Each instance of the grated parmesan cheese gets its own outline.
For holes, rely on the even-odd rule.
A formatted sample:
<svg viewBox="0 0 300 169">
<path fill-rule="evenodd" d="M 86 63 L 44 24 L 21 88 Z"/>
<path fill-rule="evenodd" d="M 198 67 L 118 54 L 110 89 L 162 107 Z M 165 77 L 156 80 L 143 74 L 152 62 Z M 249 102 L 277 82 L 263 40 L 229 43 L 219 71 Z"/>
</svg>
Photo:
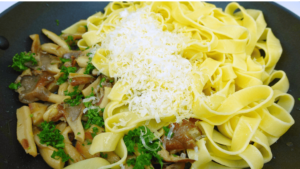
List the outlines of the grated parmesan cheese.
<svg viewBox="0 0 300 169">
<path fill-rule="evenodd" d="M 123 65 L 117 68 L 114 78 L 118 78 L 123 84 L 130 84 L 130 89 L 127 93 L 125 103 L 127 104 L 130 111 L 140 114 L 142 116 L 153 115 L 159 124 L 161 115 L 176 115 L 178 122 L 185 117 L 189 117 L 193 100 L 192 93 L 192 66 L 190 62 L 181 56 L 183 49 L 186 48 L 186 43 L 190 39 L 183 35 L 162 30 L 161 23 L 153 17 L 154 13 L 151 13 L 148 5 L 146 7 L 130 13 L 126 10 L 120 13 L 122 19 L 115 24 L 115 29 L 106 34 L 105 40 L 101 42 L 101 47 L 110 51 L 110 53 L 107 57 L 110 63 L 118 63 Z"/>
</svg>

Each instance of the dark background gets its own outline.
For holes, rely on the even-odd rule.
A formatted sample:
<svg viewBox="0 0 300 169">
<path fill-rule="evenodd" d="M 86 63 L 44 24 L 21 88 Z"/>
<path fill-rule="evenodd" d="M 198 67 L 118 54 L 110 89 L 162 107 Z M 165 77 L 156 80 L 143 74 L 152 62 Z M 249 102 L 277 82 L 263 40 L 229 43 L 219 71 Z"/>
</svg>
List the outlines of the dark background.
<svg viewBox="0 0 300 169">
<path fill-rule="evenodd" d="M 61 2 L 39 2 L 35 3 L 29 2 L 25 2 L 16 4 L 4 12 L 0 16 L 0 36 L 6 37 L 10 43 L 10 47 L 6 50 L 0 50 L 0 119 L 1 119 L 0 126 L 0 169 L 5 168 L 39 169 L 44 168 L 49 168 L 47 164 L 42 160 L 41 156 L 34 157 L 27 155 L 17 140 L 16 135 L 16 109 L 22 106 L 18 99 L 18 94 L 8 88 L 8 85 L 15 80 L 19 73 L 8 67 L 12 62 L 12 57 L 17 53 L 24 51 L 30 51 L 32 41 L 28 36 L 32 34 L 40 34 L 41 43 L 50 42 L 42 33 L 40 29 L 45 28 L 59 34 L 64 29 L 81 19 L 85 19 L 89 16 L 104 9 L 108 2 L 75 2 L 71 3 Z M 299 147 L 300 137 L 300 114 L 300 101 L 297 100 L 300 96 L 300 90 L 296 87 L 300 82 L 299 78 L 300 68 L 299 62 L 300 60 L 300 18 L 294 14 L 274 3 L 264 2 L 239 2 L 243 7 L 262 10 L 269 28 L 271 27 L 275 36 L 280 39 L 283 49 L 283 54 L 275 69 L 280 69 L 285 71 L 290 81 L 290 88 L 289 93 L 293 95 L 295 99 L 295 106 L 291 114 L 294 118 L 296 122 L 285 135 L 278 140 L 271 148 L 274 156 L 271 162 L 264 165 L 264 169 L 299 168 L 300 164 L 300 151 Z M 224 9 L 228 2 L 211 2 Z M 57 26 L 55 20 L 59 19 L 59 25 Z"/>
</svg>

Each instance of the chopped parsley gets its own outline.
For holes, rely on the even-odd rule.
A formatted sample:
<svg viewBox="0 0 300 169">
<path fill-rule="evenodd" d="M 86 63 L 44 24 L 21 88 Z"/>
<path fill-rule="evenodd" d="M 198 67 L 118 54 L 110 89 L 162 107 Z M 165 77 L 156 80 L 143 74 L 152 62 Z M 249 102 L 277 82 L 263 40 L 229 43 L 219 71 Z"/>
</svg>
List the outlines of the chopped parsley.
<svg viewBox="0 0 300 169">
<path fill-rule="evenodd" d="M 111 83 L 113 83 L 115 81 L 112 79 L 108 81 Z"/>
<path fill-rule="evenodd" d="M 70 73 L 74 73 L 78 70 L 77 69 L 76 67 L 65 67 L 64 65 L 61 67 L 61 71 L 59 71 L 65 73 L 57 80 L 57 84 L 59 85 L 67 81 L 69 74 Z"/>
<path fill-rule="evenodd" d="M 86 129 L 90 128 L 92 124 L 94 124 L 100 127 L 103 127 L 104 125 L 104 121 L 103 117 L 99 115 L 99 112 L 97 108 L 93 109 L 88 109 L 87 113 L 83 116 L 89 117 L 88 118 L 87 122 L 83 125 L 84 129 Z"/>
<path fill-rule="evenodd" d="M 87 46 L 89 47 L 85 48 L 85 50 L 89 49 L 91 47 Z"/>
<path fill-rule="evenodd" d="M 91 134 L 93 138 L 98 134 L 96 133 L 100 130 L 96 127 L 93 127 L 93 133 L 91 133 Z"/>
<path fill-rule="evenodd" d="M 69 160 L 70 159 L 72 161 L 74 161 L 69 155 L 65 153 L 63 149 L 58 149 L 58 151 L 54 151 L 52 155 L 51 154 L 51 158 L 58 160 L 60 157 L 62 160 L 62 162 L 65 162 Z"/>
<path fill-rule="evenodd" d="M 57 27 L 59 24 L 59 20 L 58 19 L 55 20 L 56 22 Z"/>
<path fill-rule="evenodd" d="M 82 133 L 78 132 L 77 135 L 80 135 Z"/>
<path fill-rule="evenodd" d="M 87 53 L 87 56 L 89 56 L 93 53 Z"/>
<path fill-rule="evenodd" d="M 89 61 L 87 62 L 88 64 L 84 73 L 85 74 L 90 74 L 93 69 L 95 69 L 94 65 L 91 63 L 92 58 L 89 58 Z"/>
<path fill-rule="evenodd" d="M 102 158 L 107 158 L 108 156 L 109 155 L 105 153 L 105 154 L 101 152 L 100 155 Z"/>
<path fill-rule="evenodd" d="M 84 98 L 89 98 L 95 96 L 93 90 L 94 92 L 94 88 L 92 86 L 91 90 L 91 94 Z M 85 107 L 90 107 L 92 104 L 91 100 L 90 102 L 84 102 Z"/>
<path fill-rule="evenodd" d="M 72 46 L 76 46 L 77 45 L 75 40 L 74 40 L 73 36 L 68 36 L 66 40 L 65 41 L 70 45 L 69 48 Z"/>
<path fill-rule="evenodd" d="M 49 145 L 55 148 L 64 148 L 65 145 L 63 141 L 64 139 L 63 135 L 60 134 L 60 130 L 56 129 L 55 126 L 54 122 L 49 122 L 43 121 L 40 126 L 42 129 L 42 131 L 38 134 L 37 134 L 40 139 L 40 141 L 42 144 L 46 144 L 48 147 Z"/>
<path fill-rule="evenodd" d="M 64 64 L 66 62 L 71 62 L 71 59 L 59 58 L 62 62 Z"/>
<path fill-rule="evenodd" d="M 14 90 L 18 89 L 21 85 L 20 81 L 19 83 L 11 83 L 9 86 L 9 88 Z"/>
<path fill-rule="evenodd" d="M 165 136 L 168 136 L 168 132 L 169 134 L 170 128 L 169 127 L 165 127 L 164 125 L 163 129 L 165 132 Z M 171 135 L 171 139 L 174 135 L 174 134 L 173 132 Z"/>
<path fill-rule="evenodd" d="M 87 33 L 88 29 L 87 25 L 84 25 L 84 26 L 86 30 Z"/>
<path fill-rule="evenodd" d="M 131 155 L 135 152 L 134 147 L 137 147 L 140 154 L 140 155 L 133 159 L 127 160 L 126 164 L 131 165 L 135 166 L 134 167 L 133 169 L 137 169 L 144 168 L 144 166 L 150 166 L 151 164 L 151 160 L 155 159 L 160 163 L 161 167 L 163 166 L 162 157 L 156 153 L 160 150 L 161 150 L 159 141 L 158 140 L 154 140 L 155 136 L 154 135 L 150 130 L 150 129 L 144 126 L 141 126 L 137 128 L 128 132 L 128 134 L 124 136 L 124 141 L 128 151 L 128 154 Z M 143 144 L 141 138 L 142 137 L 143 138 L 148 147 L 152 148 L 150 149 L 155 149 L 155 151 L 151 151 L 146 148 Z"/>
<path fill-rule="evenodd" d="M 28 69 L 28 67 L 24 65 L 27 62 L 31 62 L 33 66 L 34 65 L 37 65 L 37 60 L 33 57 L 34 53 L 29 53 L 21 52 L 20 54 L 16 54 L 13 58 L 13 64 L 8 66 L 11 67 L 15 70 L 18 71 L 23 71 L 27 69 Z"/>
<path fill-rule="evenodd" d="M 102 85 L 102 83 L 106 81 L 106 78 L 102 78 L 100 81 L 100 87 L 104 87 Z"/>
<path fill-rule="evenodd" d="M 33 116 L 33 114 L 30 114 L 31 119 Z"/>
<path fill-rule="evenodd" d="M 72 98 L 70 99 L 65 99 L 64 102 L 69 104 L 71 106 L 75 106 L 80 104 L 81 102 L 81 98 L 84 96 L 80 93 L 82 92 L 78 90 L 78 87 L 80 86 L 77 86 L 73 87 L 74 91 L 72 92 L 68 92 L 68 90 L 64 91 L 65 96 L 69 96 Z"/>
</svg>

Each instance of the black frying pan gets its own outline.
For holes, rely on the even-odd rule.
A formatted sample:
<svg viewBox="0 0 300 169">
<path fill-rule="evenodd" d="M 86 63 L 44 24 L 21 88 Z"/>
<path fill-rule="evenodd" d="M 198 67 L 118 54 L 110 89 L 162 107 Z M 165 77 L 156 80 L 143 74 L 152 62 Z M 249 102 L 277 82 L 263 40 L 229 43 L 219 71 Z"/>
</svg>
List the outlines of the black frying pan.
<svg viewBox="0 0 300 169">
<path fill-rule="evenodd" d="M 25 3 L 16 4 L 4 12 L 0 16 L 0 36 L 4 36 L 8 40 L 10 45 L 7 50 L 0 50 L 0 106 L 1 110 L 0 115 L 0 168 L 11 169 L 19 168 L 26 169 L 35 169 L 50 168 L 43 160 L 40 155 L 35 158 L 29 155 L 27 155 L 17 140 L 16 135 L 16 109 L 22 106 L 18 99 L 18 94 L 9 89 L 8 85 L 15 80 L 19 73 L 8 67 L 12 62 L 12 57 L 17 53 L 24 51 L 30 51 L 31 41 L 28 35 L 36 33 L 40 34 L 41 44 L 50 41 L 40 32 L 43 27 L 60 35 L 60 31 L 81 19 L 85 19 L 89 16 L 99 11 L 103 11 L 108 2 L 84 2 L 68 3 L 62 2 L 58 3 L 51 2 Z M 241 2 L 240 4 L 246 8 L 259 9 L 263 11 L 268 27 L 271 27 L 276 37 L 280 39 L 283 49 L 283 54 L 275 69 L 285 70 L 290 81 L 290 88 L 289 93 L 293 95 L 296 100 L 292 115 L 296 122 L 285 135 L 278 140 L 275 144 L 271 146 L 274 157 L 271 161 L 263 166 L 267 169 L 300 168 L 300 113 L 300 101 L 296 98 L 300 97 L 300 91 L 297 87 L 300 82 L 299 78 L 300 68 L 300 18 L 294 14 L 274 3 L 264 2 Z M 224 8 L 228 2 L 213 2 L 219 7 Z M 57 26 L 55 20 L 58 19 L 60 24 Z"/>
</svg>

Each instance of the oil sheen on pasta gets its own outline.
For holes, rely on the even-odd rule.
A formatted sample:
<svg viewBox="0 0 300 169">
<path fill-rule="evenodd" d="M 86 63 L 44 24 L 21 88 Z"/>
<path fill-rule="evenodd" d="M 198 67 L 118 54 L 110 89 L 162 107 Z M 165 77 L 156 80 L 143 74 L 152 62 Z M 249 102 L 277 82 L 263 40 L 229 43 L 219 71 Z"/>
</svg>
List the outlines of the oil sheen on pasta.
<svg viewBox="0 0 300 169">
<path fill-rule="evenodd" d="M 93 48 L 92 57 L 92 63 L 104 75 L 115 78 L 118 82 L 113 87 L 109 95 L 110 103 L 106 106 L 104 114 L 106 133 L 93 142 L 90 151 L 94 153 L 98 152 L 113 151 L 118 152 L 121 160 L 113 164 L 108 165 L 104 160 L 91 160 L 90 164 L 104 168 L 117 168 L 123 165 L 127 157 L 127 151 L 121 137 L 130 130 L 142 125 L 147 126 L 158 137 L 162 136 L 161 128 L 173 122 L 179 122 L 183 119 L 192 117 L 201 120 L 195 123 L 206 136 L 197 141 L 198 149 L 188 149 L 187 154 L 189 159 L 196 159 L 191 168 L 213 168 L 223 166 L 237 168 L 249 167 L 255 169 L 262 168 L 264 163 L 269 162 L 272 158 L 271 145 L 276 142 L 295 122 L 289 113 L 293 107 L 294 101 L 293 97 L 286 93 L 289 87 L 289 83 L 284 71 L 274 69 L 282 53 L 281 44 L 267 25 L 260 10 L 246 10 L 237 3 L 230 3 L 224 11 L 211 4 L 200 2 L 134 2 L 128 3 L 112 2 L 105 9 L 104 13 L 98 12 L 87 19 L 88 32 L 84 34 L 78 44 L 82 50 L 88 47 Z M 66 33 L 73 33 L 80 21 L 62 32 Z M 72 168 L 80 168 L 84 161 L 68 166 Z M 276 78 L 281 79 L 271 87 L 267 85 Z M 263 50 L 266 56 L 262 56 L 259 50 Z"/>
</svg>

